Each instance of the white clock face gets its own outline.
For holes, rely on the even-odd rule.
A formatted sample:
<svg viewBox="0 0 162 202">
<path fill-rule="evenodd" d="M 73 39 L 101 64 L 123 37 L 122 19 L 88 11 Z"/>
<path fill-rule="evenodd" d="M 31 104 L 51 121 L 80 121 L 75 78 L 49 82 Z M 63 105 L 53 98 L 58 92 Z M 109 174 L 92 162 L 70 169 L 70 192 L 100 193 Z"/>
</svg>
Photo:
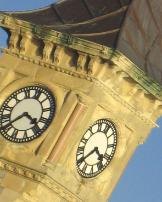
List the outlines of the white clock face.
<svg viewBox="0 0 162 202">
<path fill-rule="evenodd" d="M 42 86 L 27 86 L 16 91 L 11 94 L 6 100 L 1 107 L 0 112 L 0 133 L 7 139 L 13 142 L 21 143 L 22 142 L 27 142 L 32 140 L 38 137 L 47 129 L 51 122 L 54 116 L 55 110 L 55 99 L 50 91 L 46 88 Z"/>
<path fill-rule="evenodd" d="M 106 119 L 101 119 L 97 121 L 91 126 L 90 126 L 82 138 L 77 149 L 76 160 L 77 169 L 80 175 L 84 177 L 94 177 L 103 171 L 107 166 L 110 162 L 114 155 L 116 149 L 117 141 L 117 132 L 115 127 L 113 123 Z"/>
</svg>

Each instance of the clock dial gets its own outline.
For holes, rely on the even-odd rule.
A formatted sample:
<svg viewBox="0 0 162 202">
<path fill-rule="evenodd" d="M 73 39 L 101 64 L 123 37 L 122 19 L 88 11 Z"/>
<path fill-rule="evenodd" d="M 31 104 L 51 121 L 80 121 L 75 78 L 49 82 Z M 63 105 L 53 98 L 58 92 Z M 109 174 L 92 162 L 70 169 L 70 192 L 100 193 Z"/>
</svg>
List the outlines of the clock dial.
<svg viewBox="0 0 162 202">
<path fill-rule="evenodd" d="M 21 143 L 30 141 L 38 137 L 47 129 L 51 122 L 54 116 L 55 112 L 55 99 L 50 91 L 46 88 L 42 86 L 27 86 L 16 91 L 11 94 L 5 101 L 2 105 L 0 111 L 0 133 L 7 139 L 13 142 Z"/>
<path fill-rule="evenodd" d="M 114 155 L 116 149 L 117 143 L 117 132 L 115 127 L 113 123 L 106 119 L 101 119 L 97 121 L 91 126 L 90 126 L 83 136 L 79 144 L 77 151 L 76 157 L 76 161 L 77 169 L 80 175 L 84 177 L 95 177 L 105 169 L 112 159 Z"/>
</svg>

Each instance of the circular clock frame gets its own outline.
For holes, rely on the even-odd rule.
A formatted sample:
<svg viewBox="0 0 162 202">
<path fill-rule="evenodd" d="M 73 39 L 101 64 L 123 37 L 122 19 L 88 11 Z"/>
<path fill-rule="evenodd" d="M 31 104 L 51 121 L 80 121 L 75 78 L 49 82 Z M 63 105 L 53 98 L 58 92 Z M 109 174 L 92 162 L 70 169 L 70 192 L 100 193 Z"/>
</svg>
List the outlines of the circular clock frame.
<svg viewBox="0 0 162 202">
<path fill-rule="evenodd" d="M 96 177 L 99 174 L 109 165 L 114 156 L 116 150 L 117 144 L 117 130 L 114 123 L 111 121 L 107 119 L 99 119 L 90 126 L 86 131 L 81 139 L 77 149 L 76 158 L 76 165 L 78 173 L 83 177 L 88 178 Z"/>
<path fill-rule="evenodd" d="M 39 137 L 44 133 L 51 123 L 55 115 L 56 107 L 56 101 L 54 96 L 50 90 L 45 86 L 37 84 L 38 85 L 29 85 L 21 88 L 11 93 L 3 103 L 0 108 L 0 132 L 3 137 L 8 140 L 15 143 L 23 143 L 31 141 Z"/>
</svg>

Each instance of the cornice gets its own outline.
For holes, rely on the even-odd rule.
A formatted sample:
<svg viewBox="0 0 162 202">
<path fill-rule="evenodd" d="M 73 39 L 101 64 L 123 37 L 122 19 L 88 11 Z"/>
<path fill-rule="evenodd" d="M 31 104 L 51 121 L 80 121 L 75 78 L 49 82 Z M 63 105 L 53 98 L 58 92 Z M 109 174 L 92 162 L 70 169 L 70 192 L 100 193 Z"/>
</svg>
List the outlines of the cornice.
<svg viewBox="0 0 162 202">
<path fill-rule="evenodd" d="M 30 62 L 34 64 L 37 64 L 46 68 L 49 68 L 54 70 L 58 72 L 64 73 L 64 74 L 72 76 L 77 78 L 86 80 L 90 82 L 93 82 L 96 87 L 98 87 L 104 91 L 105 93 L 110 95 L 111 96 L 124 107 L 130 111 L 146 124 L 152 127 L 157 127 L 157 124 L 150 119 L 146 117 L 145 116 L 142 112 L 138 111 L 130 104 L 126 101 L 125 101 L 123 97 L 120 96 L 117 92 L 106 85 L 105 84 L 105 83 L 99 80 L 91 75 L 85 74 L 81 72 L 77 72 L 67 69 L 62 68 L 64 67 L 59 67 L 51 64 L 47 62 L 40 60 L 31 57 L 25 56 L 22 54 L 15 53 L 8 49 L 3 49 L 3 51 L 7 54 L 18 57 L 19 58 L 22 60 L 24 60 Z"/>
<path fill-rule="evenodd" d="M 132 62 L 125 56 L 120 52 L 119 51 L 115 51 L 112 60 L 117 66 L 120 65 L 122 69 L 126 71 L 128 74 L 129 75 L 146 90 L 152 94 L 153 95 L 160 100 L 162 100 L 162 86 L 157 82 L 151 78 L 147 76 L 145 72 Z"/>
<path fill-rule="evenodd" d="M 64 74 L 72 76 L 77 78 L 84 79 L 91 82 L 92 81 L 92 77 L 91 76 L 87 74 L 85 75 L 84 73 L 80 72 L 78 72 L 66 69 L 62 67 L 58 66 L 55 65 L 44 61 L 40 59 L 37 59 L 33 57 L 25 56 L 25 55 L 13 52 L 10 50 L 6 48 L 1 51 L 3 52 L 10 55 L 14 56 L 21 59 L 22 60 L 30 62 L 34 64 L 36 64 L 42 66 L 46 68 L 52 69 L 58 72 L 64 73 Z"/>
<path fill-rule="evenodd" d="M 62 33 L 43 27 L 29 23 L 28 22 L 19 20 L 12 17 L 3 13 L 0 13 L 0 26 L 10 30 L 14 30 L 18 33 L 27 33 L 43 40 L 50 41 L 56 44 L 71 48 L 72 49 L 86 53 L 95 56 L 97 56 L 112 62 L 115 65 L 120 65 L 121 69 L 122 69 L 128 73 L 130 77 L 131 77 L 137 82 L 146 90 L 156 97 L 157 99 L 162 100 L 162 87 L 155 81 L 146 75 L 146 73 L 139 68 L 133 63 L 125 56 L 121 53 L 118 51 L 102 45 L 82 39 L 73 36 L 68 34 Z"/>
</svg>

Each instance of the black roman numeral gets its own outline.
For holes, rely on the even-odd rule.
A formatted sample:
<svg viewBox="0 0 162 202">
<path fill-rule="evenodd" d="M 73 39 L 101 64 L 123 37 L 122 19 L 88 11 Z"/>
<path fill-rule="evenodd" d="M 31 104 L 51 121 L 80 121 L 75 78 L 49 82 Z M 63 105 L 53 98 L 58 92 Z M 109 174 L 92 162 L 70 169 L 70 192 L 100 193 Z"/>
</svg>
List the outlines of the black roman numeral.
<svg viewBox="0 0 162 202">
<path fill-rule="evenodd" d="M 43 117 L 41 117 L 39 121 L 40 122 L 45 124 L 46 122 L 47 124 L 47 120 L 49 120 Z"/>
<path fill-rule="evenodd" d="M 109 155 L 106 153 L 105 153 L 104 157 L 108 162 L 111 158 L 110 155 Z"/>
<path fill-rule="evenodd" d="M 10 112 L 11 112 L 13 108 L 8 106 L 7 107 L 6 105 L 4 110 L 6 110 Z"/>
<path fill-rule="evenodd" d="M 82 143 L 85 144 L 86 144 L 87 141 L 88 140 L 83 137 L 81 140 Z"/>
<path fill-rule="evenodd" d="M 27 131 L 24 131 L 23 139 L 27 138 Z"/>
<path fill-rule="evenodd" d="M 35 92 L 34 99 L 37 99 L 38 100 L 42 92 L 38 89 L 36 89 Z"/>
<path fill-rule="evenodd" d="M 77 154 L 79 155 L 84 153 L 84 147 L 82 146 L 83 147 L 78 147 Z"/>
<path fill-rule="evenodd" d="M 6 114 L 2 115 L 2 124 L 3 124 L 10 121 L 10 114 Z"/>
<path fill-rule="evenodd" d="M 16 138 L 18 133 L 18 130 L 16 128 L 12 134 L 12 138 Z"/>
<path fill-rule="evenodd" d="M 81 158 L 77 160 L 78 167 L 79 166 L 80 166 L 84 160 L 84 156 L 81 157 Z"/>
<path fill-rule="evenodd" d="M 102 127 L 102 123 L 98 123 L 98 128 L 97 132 L 101 132 Z"/>
<path fill-rule="evenodd" d="M 30 98 L 30 90 L 28 89 L 24 89 L 25 96 L 26 98 Z"/>
<path fill-rule="evenodd" d="M 113 144 L 108 144 L 107 148 L 110 148 L 116 146 Z"/>
<path fill-rule="evenodd" d="M 43 108 L 43 112 L 46 112 L 52 110 L 49 108 Z"/>
<path fill-rule="evenodd" d="M 87 166 L 86 162 L 82 169 L 82 173 L 83 171 L 85 174 L 88 164 Z"/>
<path fill-rule="evenodd" d="M 100 171 L 103 167 L 103 165 L 102 161 L 99 161 L 97 164 L 98 171 L 99 169 Z"/>
<path fill-rule="evenodd" d="M 32 129 L 34 134 L 37 135 L 40 130 L 39 126 L 36 124 Z"/>
<path fill-rule="evenodd" d="M 8 124 L 4 126 L 3 125 L 2 129 L 5 130 L 6 134 L 12 127 L 12 125 L 10 124 Z"/>
<path fill-rule="evenodd" d="M 89 130 L 91 134 L 93 134 L 92 130 L 92 126 L 90 126 L 88 130 Z"/>
<path fill-rule="evenodd" d="M 103 131 L 105 135 L 106 133 L 107 135 L 108 129 L 109 131 L 109 126 L 107 125 L 106 125 Z"/>
<path fill-rule="evenodd" d="M 94 170 L 93 171 L 93 166 L 91 166 L 90 174 L 93 174 Z"/>
</svg>

